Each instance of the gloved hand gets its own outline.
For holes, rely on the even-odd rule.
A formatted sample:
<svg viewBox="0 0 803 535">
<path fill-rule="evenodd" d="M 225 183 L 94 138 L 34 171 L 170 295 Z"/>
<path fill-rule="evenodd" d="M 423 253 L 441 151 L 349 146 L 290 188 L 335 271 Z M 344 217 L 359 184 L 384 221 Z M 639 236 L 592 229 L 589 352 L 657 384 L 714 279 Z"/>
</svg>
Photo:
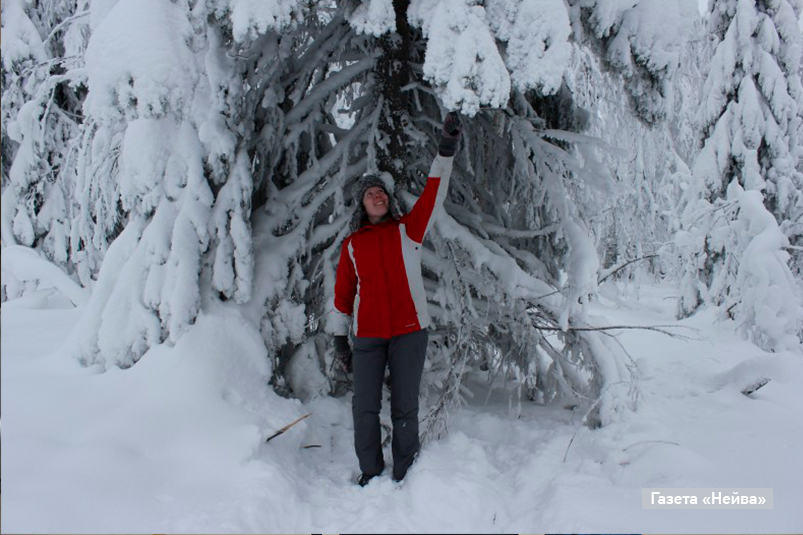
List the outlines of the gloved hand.
<svg viewBox="0 0 803 535">
<path fill-rule="evenodd" d="M 335 377 L 341 380 L 346 380 L 348 374 L 352 373 L 352 352 L 348 342 L 348 337 L 343 335 L 338 335 L 334 337 L 335 350 L 334 351 L 334 362 L 333 362 Z"/>
<path fill-rule="evenodd" d="M 440 141 L 438 149 L 439 155 L 447 157 L 453 157 L 456 153 L 462 128 L 458 112 L 449 112 L 446 117 L 443 124 Z"/>
</svg>

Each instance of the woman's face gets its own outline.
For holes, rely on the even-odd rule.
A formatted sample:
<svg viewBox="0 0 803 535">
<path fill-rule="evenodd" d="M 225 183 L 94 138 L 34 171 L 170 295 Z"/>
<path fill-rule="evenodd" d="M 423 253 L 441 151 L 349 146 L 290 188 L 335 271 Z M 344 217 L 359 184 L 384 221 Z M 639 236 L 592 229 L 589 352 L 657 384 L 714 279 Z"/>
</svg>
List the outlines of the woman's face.
<svg viewBox="0 0 803 535">
<path fill-rule="evenodd" d="M 371 222 L 375 223 L 385 216 L 389 212 L 388 201 L 388 197 L 384 190 L 378 186 L 373 186 L 367 189 L 363 197 L 363 203 L 367 213 Z"/>
</svg>

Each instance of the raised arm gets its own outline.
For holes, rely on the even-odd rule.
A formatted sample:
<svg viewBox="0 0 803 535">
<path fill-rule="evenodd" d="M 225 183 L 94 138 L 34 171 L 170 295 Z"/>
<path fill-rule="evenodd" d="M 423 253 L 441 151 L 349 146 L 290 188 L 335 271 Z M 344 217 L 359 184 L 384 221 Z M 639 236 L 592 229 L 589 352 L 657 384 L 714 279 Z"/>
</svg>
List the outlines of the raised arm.
<svg viewBox="0 0 803 535">
<path fill-rule="evenodd" d="M 437 155 L 432 164 L 426 186 L 421 196 L 415 204 L 410 212 L 403 220 L 406 226 L 408 236 L 415 242 L 421 243 L 437 217 L 437 212 L 442 206 L 446 197 L 453 164 L 453 158 L 457 148 L 462 127 L 457 113 L 450 111 L 444 122 Z"/>
</svg>

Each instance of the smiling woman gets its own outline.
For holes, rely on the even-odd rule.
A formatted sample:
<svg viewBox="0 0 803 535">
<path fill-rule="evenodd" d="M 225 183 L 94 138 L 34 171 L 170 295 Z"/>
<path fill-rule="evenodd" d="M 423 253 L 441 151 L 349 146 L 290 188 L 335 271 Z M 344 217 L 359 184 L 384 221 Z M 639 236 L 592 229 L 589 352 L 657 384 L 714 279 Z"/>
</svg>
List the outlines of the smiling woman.
<svg viewBox="0 0 803 535">
<path fill-rule="evenodd" d="M 381 221 L 389 212 L 388 200 L 389 196 L 382 186 L 370 186 L 365 192 L 362 199 L 362 202 L 371 224 L 375 224 Z"/>
<path fill-rule="evenodd" d="M 432 164 L 425 189 L 409 214 L 401 215 L 381 176 L 367 175 L 358 181 L 353 190 L 355 209 L 351 234 L 343 241 L 335 288 L 336 327 L 335 332 L 335 352 L 341 373 L 353 371 L 354 395 L 352 399 L 356 451 L 362 474 L 357 482 L 362 486 L 384 470 L 379 417 L 385 368 L 390 367 L 393 470 L 393 479 L 398 481 L 404 478 L 420 447 L 418 431 L 418 398 L 428 339 L 429 315 L 421 271 L 422 243 L 444 202 L 461 128 L 457 114 L 449 113 L 444 123 L 438 154 Z M 348 342 L 349 320 L 354 337 L 353 366 L 351 349 Z"/>
</svg>

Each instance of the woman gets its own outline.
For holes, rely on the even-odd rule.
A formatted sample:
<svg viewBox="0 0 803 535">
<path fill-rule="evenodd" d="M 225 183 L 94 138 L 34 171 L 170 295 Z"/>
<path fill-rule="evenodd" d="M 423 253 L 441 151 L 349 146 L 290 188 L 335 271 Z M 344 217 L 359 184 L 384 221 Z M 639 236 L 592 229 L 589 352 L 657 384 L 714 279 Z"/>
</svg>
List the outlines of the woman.
<svg viewBox="0 0 803 535">
<path fill-rule="evenodd" d="M 404 478 L 420 447 L 418 431 L 418 397 L 428 338 L 427 328 L 430 323 L 420 264 L 422 243 L 445 199 L 461 128 L 457 113 L 449 113 L 444 122 L 437 156 L 433 162 L 426 187 L 409 214 L 402 216 L 379 176 L 369 175 L 359 180 L 354 189 L 356 209 L 351 233 L 343 242 L 335 286 L 335 359 L 341 367 L 353 369 L 353 389 L 352 411 L 354 420 L 355 448 L 361 471 L 358 484 L 363 486 L 384 470 L 379 417 L 385 368 L 390 367 L 393 471 L 393 479 L 398 482 Z M 354 337 L 353 361 L 347 335 L 350 318 Z"/>
</svg>

